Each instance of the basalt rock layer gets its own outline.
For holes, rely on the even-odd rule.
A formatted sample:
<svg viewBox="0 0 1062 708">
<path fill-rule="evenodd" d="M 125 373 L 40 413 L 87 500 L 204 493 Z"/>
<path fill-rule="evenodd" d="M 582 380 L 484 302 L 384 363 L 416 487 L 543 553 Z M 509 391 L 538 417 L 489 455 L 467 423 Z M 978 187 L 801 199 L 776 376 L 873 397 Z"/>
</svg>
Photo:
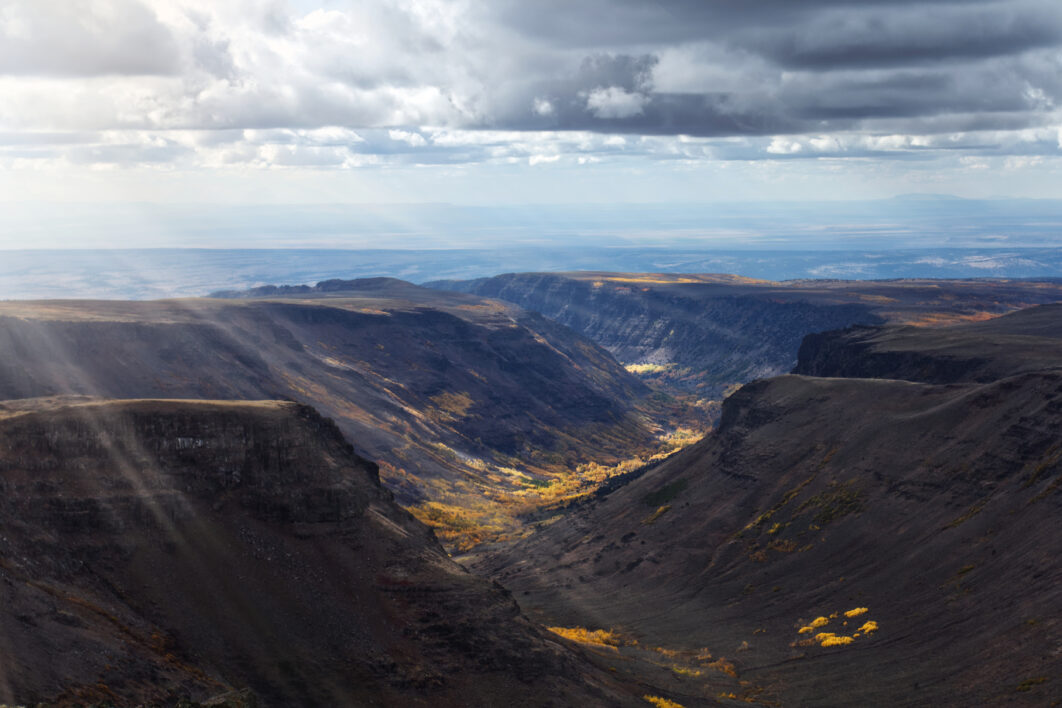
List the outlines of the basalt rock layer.
<svg viewBox="0 0 1062 708">
<path fill-rule="evenodd" d="M 520 477 L 499 470 L 518 467 L 532 478 L 571 469 L 591 459 L 601 463 L 629 458 L 654 444 L 654 427 L 637 407 L 649 391 L 601 348 L 540 315 L 484 298 L 432 291 L 391 279 L 345 282 L 344 287 L 281 299 L 180 300 L 147 302 L 56 301 L 0 303 L 0 399 L 64 395 L 89 395 L 116 398 L 164 397 L 239 400 L 288 399 L 308 403 L 334 419 L 363 455 L 380 462 L 385 483 L 408 505 L 445 494 L 477 496 L 481 491 L 522 489 Z"/>
<path fill-rule="evenodd" d="M 504 300 L 552 318 L 601 345 L 643 377 L 675 392 L 694 391 L 713 399 L 733 385 L 790 371 L 796 362 L 799 347 L 805 335 L 860 324 L 902 323 L 928 325 L 994 317 L 1027 305 L 1062 301 L 1062 283 L 1049 281 L 959 280 L 838 281 L 820 280 L 773 282 L 728 275 L 699 274 L 589 273 L 519 273 L 466 281 L 439 281 L 429 286 Z"/>
<path fill-rule="evenodd" d="M 533 617 L 554 624 L 611 628 L 675 650 L 725 655 L 748 686 L 747 699 L 768 704 L 811 706 L 880 705 L 1049 705 L 1062 698 L 1062 619 L 1062 536 L 1057 532 L 1062 511 L 1062 351 L 1057 338 L 1058 308 L 1046 307 L 979 324 L 939 330 L 859 329 L 833 334 L 834 346 L 808 341 L 804 363 L 830 378 L 789 375 L 750 383 L 726 400 L 717 431 L 626 485 L 554 521 L 514 547 L 480 559 L 479 566 L 513 591 Z M 946 366 L 924 367 L 942 356 L 980 362 L 958 377 Z M 692 704 L 709 689 L 691 678 L 683 704 Z M 908 380 L 840 376 L 887 373 Z M 928 370 L 924 378 L 951 383 L 912 382 Z"/>
<path fill-rule="evenodd" d="M 333 423 L 299 404 L 51 399 L 0 404 L 0 703 L 72 705 L 172 705 L 182 698 L 200 701 L 216 695 L 256 696 L 261 706 L 628 705 L 635 700 L 584 660 L 524 619 L 510 595 L 451 562 L 430 531 L 397 506 L 378 482 L 376 466 L 355 455 Z"/>
</svg>

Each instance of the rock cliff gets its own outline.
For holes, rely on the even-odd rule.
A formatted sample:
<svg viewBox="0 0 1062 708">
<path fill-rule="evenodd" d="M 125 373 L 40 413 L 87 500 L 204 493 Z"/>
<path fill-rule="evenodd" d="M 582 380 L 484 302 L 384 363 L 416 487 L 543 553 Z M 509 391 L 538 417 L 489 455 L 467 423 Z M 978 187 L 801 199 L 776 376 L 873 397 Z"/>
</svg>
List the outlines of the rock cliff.
<svg viewBox="0 0 1062 708">
<path fill-rule="evenodd" d="M 635 702 L 610 679 L 524 619 L 510 595 L 451 562 L 429 530 L 397 506 L 378 482 L 376 466 L 355 455 L 334 424 L 299 404 L 53 399 L 0 403 L 0 703 L 72 705 L 171 705 L 249 688 L 263 706 L 625 705 Z"/>
</svg>

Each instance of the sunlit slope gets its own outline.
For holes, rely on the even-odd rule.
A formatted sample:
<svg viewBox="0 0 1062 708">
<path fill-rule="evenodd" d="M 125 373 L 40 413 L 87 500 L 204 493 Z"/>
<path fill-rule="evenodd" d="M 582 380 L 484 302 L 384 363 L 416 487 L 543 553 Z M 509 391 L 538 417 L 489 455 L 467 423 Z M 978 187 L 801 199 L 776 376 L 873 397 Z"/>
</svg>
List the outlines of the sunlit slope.
<svg viewBox="0 0 1062 708">
<path fill-rule="evenodd" d="M 398 281 L 374 280 L 322 298 L 132 302 L 49 301 L 0 303 L 0 398 L 10 399 L 61 394 L 83 394 L 125 398 L 158 397 L 229 399 L 287 398 L 309 403 L 336 420 L 365 456 L 380 462 L 384 481 L 405 504 L 417 505 L 429 500 L 446 505 L 432 512 L 463 524 L 465 538 L 475 537 L 481 524 L 497 535 L 510 523 L 496 501 L 487 500 L 470 518 L 459 515 L 493 493 L 500 498 L 521 497 L 592 461 L 606 466 L 656 449 L 658 433 L 637 408 L 648 390 L 599 347 L 547 319 L 512 306 L 476 297 L 429 291 Z"/>
<path fill-rule="evenodd" d="M 376 479 L 376 466 L 355 455 L 334 424 L 307 407 L 291 403 L 53 400 L 0 405 L 0 704 L 173 705 L 179 697 L 201 700 L 235 689 L 251 688 L 263 706 L 637 705 L 636 699 L 522 617 L 509 595 L 451 562 L 429 530 L 396 505 Z"/>
<path fill-rule="evenodd" d="M 431 286 L 502 299 L 543 314 L 579 332 L 610 351 L 635 374 L 674 391 L 694 391 L 712 399 L 736 384 L 789 371 L 795 362 L 804 335 L 856 324 L 909 323 L 925 325 L 958 323 L 990 318 L 1027 305 L 1062 301 L 1062 281 L 953 280 L 919 280 L 861 281 L 818 280 L 774 282 L 731 275 L 585 272 L 579 273 L 520 273 L 466 281 L 442 281 Z"/>
<path fill-rule="evenodd" d="M 551 625 L 611 629 L 671 650 L 725 656 L 748 686 L 747 698 L 784 705 L 1048 705 L 1062 697 L 1062 620 L 1062 535 L 1058 531 L 1062 510 L 1062 350 L 1046 324 L 1058 311 L 1047 307 L 953 330 L 932 330 L 918 335 L 928 357 L 933 340 L 946 350 L 968 335 L 965 359 L 981 359 L 992 379 L 936 384 L 880 379 L 818 378 L 790 375 L 748 384 L 726 401 L 718 431 L 630 484 L 546 527 L 517 546 L 480 562 L 515 593 L 534 616 Z M 1036 351 L 1037 367 L 1008 370 L 1024 351 Z M 907 336 L 901 329 L 879 331 L 877 339 Z M 1031 348 L 1013 352 L 1015 335 Z M 1055 359 L 1040 358 L 1053 345 Z"/>
</svg>

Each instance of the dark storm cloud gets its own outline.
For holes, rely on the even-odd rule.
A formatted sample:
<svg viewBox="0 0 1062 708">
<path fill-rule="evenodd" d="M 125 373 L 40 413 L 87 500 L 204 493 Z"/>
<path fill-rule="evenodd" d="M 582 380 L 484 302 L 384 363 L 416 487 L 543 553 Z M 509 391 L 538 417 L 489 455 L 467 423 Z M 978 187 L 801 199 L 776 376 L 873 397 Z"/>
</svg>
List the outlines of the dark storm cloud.
<svg viewBox="0 0 1062 708">
<path fill-rule="evenodd" d="M 915 65 L 942 61 L 959 61 L 1016 54 L 1032 49 L 1057 45 L 1062 37 L 1062 23 L 1057 5 L 1053 8 L 1029 7 L 1020 12 L 1008 7 L 977 8 L 922 8 L 900 11 L 873 10 L 834 12 L 824 17 L 813 19 L 796 29 L 774 29 L 761 33 L 751 32 L 743 44 L 786 67 L 821 70 L 833 69 Z"/>
<path fill-rule="evenodd" d="M 500 127 L 574 129 L 651 134 L 684 133 L 701 136 L 751 135 L 852 129 L 869 120 L 1003 113 L 1025 116 L 1024 125 L 1037 125 L 1062 97 L 1057 49 L 1062 43 L 1062 5 L 1055 0 L 968 0 L 964 2 L 856 2 L 840 0 L 734 2 L 598 0 L 576 4 L 547 0 L 535 3 L 495 3 L 492 18 L 522 37 L 573 55 L 586 52 L 578 69 L 525 85 L 525 95 L 509 96 L 523 105 L 504 107 L 496 115 Z M 726 73 L 725 87 L 671 85 L 668 72 L 686 77 Z M 641 72 L 621 71 L 612 79 L 584 70 L 588 64 L 601 65 L 605 55 L 614 67 L 625 67 L 637 56 Z M 533 110 L 533 95 L 550 99 L 550 111 Z M 603 86 L 616 88 L 595 103 L 587 98 Z M 601 101 L 625 102 L 626 109 L 600 110 Z M 698 59 L 698 53 L 720 59 Z"/>
<path fill-rule="evenodd" d="M 889 156 L 921 159 L 925 151 L 1057 155 L 1062 98 L 1062 0 L 416 0 L 225 0 L 0 0 L 0 132 L 27 137 L 0 146 L 13 159 L 15 149 L 76 163 L 166 162 L 270 165 L 426 164 L 516 160 L 544 166 L 569 156 L 582 164 L 623 155 L 682 160 Z"/>
<path fill-rule="evenodd" d="M 484 11 L 488 17 L 521 33 L 551 44 L 570 47 L 607 46 L 659 43 L 664 44 L 722 38 L 736 31 L 774 27 L 798 27 L 828 11 L 844 11 L 853 13 L 926 12 L 938 5 L 962 11 L 1001 5 L 1000 0 L 757 0 L 745 2 L 734 0 L 585 0 L 576 4 L 566 0 L 538 0 L 532 3 L 521 0 L 493 0 Z M 1049 0 L 1042 5 L 1050 8 Z"/>
</svg>

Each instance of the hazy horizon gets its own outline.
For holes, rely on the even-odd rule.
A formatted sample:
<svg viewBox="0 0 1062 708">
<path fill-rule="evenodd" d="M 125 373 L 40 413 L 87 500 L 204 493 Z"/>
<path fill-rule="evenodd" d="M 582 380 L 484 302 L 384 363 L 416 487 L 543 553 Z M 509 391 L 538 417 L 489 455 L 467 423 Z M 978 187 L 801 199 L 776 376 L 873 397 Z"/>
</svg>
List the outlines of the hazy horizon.
<svg viewBox="0 0 1062 708">
<path fill-rule="evenodd" d="M 844 0 L 742 4 L 592 0 L 586 3 L 440 0 L 101 0 L 94 2 L 0 1 L 0 235 L 0 248 L 250 247 L 419 248 L 546 244 L 557 239 L 601 244 L 742 247 L 750 243 L 806 247 L 843 247 L 862 248 L 869 237 L 881 248 L 911 247 L 918 233 L 926 246 L 983 245 L 992 237 L 1017 246 L 1058 243 L 1061 203 L 1013 201 L 1062 198 L 1061 15 L 1052 0 L 960 0 L 869 4 Z M 951 208 L 928 214 L 912 193 Z M 1006 214 L 962 211 L 1007 202 Z"/>
</svg>

